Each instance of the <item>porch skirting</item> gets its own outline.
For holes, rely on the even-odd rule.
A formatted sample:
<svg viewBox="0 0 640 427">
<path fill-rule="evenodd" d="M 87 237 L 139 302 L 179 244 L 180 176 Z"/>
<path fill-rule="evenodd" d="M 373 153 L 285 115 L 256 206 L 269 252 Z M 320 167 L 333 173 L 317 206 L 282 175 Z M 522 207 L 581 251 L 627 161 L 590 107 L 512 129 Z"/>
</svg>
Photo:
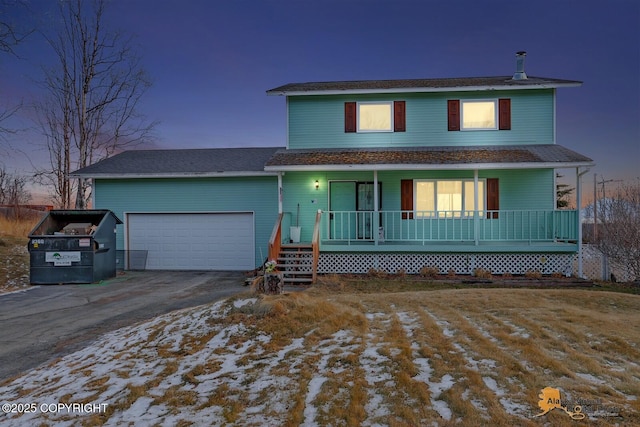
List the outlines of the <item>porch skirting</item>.
<svg viewBox="0 0 640 427">
<path fill-rule="evenodd" d="M 477 267 L 487 270 L 494 274 L 512 273 L 517 275 L 524 274 L 528 271 L 538 271 L 543 274 L 562 273 L 570 276 L 573 272 L 573 261 L 578 255 L 574 253 L 446 253 L 442 254 L 426 253 L 320 253 L 318 268 L 318 273 L 322 274 L 335 273 L 347 273 L 362 274 L 366 273 L 372 268 L 390 273 L 394 273 L 403 268 L 407 274 L 418 274 L 422 267 L 437 267 L 441 274 L 447 274 L 451 269 L 457 274 L 472 274 Z"/>
</svg>

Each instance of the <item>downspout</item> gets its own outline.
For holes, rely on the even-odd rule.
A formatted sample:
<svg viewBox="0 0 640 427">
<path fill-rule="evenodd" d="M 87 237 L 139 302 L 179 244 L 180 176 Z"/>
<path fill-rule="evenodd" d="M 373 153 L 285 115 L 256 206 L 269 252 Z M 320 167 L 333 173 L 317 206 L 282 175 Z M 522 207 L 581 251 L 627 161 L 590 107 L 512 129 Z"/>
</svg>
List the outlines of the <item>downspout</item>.
<svg viewBox="0 0 640 427">
<path fill-rule="evenodd" d="M 576 167 L 576 179 L 577 193 L 576 197 L 577 213 L 578 239 L 578 277 L 583 278 L 583 262 L 582 239 L 582 233 L 581 210 L 581 177 L 591 169 L 587 167 L 584 171 L 580 172 L 580 167 Z"/>
<path fill-rule="evenodd" d="M 557 109 L 557 100 L 556 93 L 557 95 L 556 88 L 552 89 L 553 95 L 553 116 L 552 114 L 553 120 L 553 144 L 556 144 L 557 140 L 557 121 L 556 117 Z"/>
<path fill-rule="evenodd" d="M 283 204 L 282 183 L 282 177 L 283 173 L 282 172 L 278 172 L 277 177 L 278 197 L 278 213 L 281 214 L 283 213 Z"/>
<path fill-rule="evenodd" d="M 478 207 L 479 209 L 478 184 L 479 181 L 478 176 L 478 169 L 474 169 L 474 237 L 475 245 L 478 246 L 479 244 L 479 216 Z"/>
<path fill-rule="evenodd" d="M 91 205 L 92 209 L 97 209 L 95 201 L 96 187 L 96 183 L 95 178 L 93 178 L 90 180 L 91 192 Z"/>
<path fill-rule="evenodd" d="M 553 188 L 552 201 L 553 211 L 558 210 L 558 204 L 557 200 L 558 194 L 557 177 L 557 173 L 556 169 L 553 169 Z"/>
<path fill-rule="evenodd" d="M 374 237 L 374 245 L 378 247 L 379 241 L 379 217 L 378 202 L 379 198 L 378 189 L 378 170 L 373 170 L 374 178 L 374 207 L 373 220 L 372 222 L 373 228 L 372 232 Z"/>
</svg>

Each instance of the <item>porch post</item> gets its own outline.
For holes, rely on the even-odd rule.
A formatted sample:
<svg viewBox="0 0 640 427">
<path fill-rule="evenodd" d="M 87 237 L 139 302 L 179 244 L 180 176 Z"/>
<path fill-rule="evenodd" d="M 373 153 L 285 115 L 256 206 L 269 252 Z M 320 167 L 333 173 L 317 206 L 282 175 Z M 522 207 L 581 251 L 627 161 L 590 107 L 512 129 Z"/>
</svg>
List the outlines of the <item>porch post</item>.
<svg viewBox="0 0 640 427">
<path fill-rule="evenodd" d="M 579 166 L 576 169 L 576 199 L 577 215 L 578 237 L 578 277 L 583 279 L 583 265 L 582 242 L 582 236 L 581 209 L 581 176 L 588 171 L 585 171 L 581 174 Z"/>
<path fill-rule="evenodd" d="M 374 190 L 374 209 L 372 225 L 374 226 L 372 231 L 374 239 L 374 245 L 378 246 L 379 240 L 379 211 L 378 207 L 379 201 L 378 203 L 379 198 L 378 189 L 378 174 L 376 169 L 373 172 L 374 184 L 373 182 Z"/>
<path fill-rule="evenodd" d="M 277 177 L 278 197 L 278 212 L 280 215 L 283 211 L 283 205 L 282 184 L 282 172 L 278 172 Z"/>
<path fill-rule="evenodd" d="M 479 243 L 479 215 L 478 208 L 479 210 L 478 195 L 478 169 L 474 169 L 474 239 L 476 247 Z"/>
</svg>

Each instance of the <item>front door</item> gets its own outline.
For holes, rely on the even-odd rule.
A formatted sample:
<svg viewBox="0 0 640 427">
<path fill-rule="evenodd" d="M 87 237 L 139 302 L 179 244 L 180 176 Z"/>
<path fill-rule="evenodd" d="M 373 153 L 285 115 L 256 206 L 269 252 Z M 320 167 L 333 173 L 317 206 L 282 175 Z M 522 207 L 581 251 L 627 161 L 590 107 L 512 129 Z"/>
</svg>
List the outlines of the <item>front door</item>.
<svg viewBox="0 0 640 427">
<path fill-rule="evenodd" d="M 331 239 L 345 240 L 358 239 L 373 239 L 374 184 L 370 182 L 342 181 L 331 181 L 329 187 L 330 191 L 329 210 L 331 211 L 330 222 L 330 230 L 329 234 Z M 379 203 L 379 210 L 381 207 L 381 183 L 379 183 L 379 189 L 378 193 Z"/>
<path fill-rule="evenodd" d="M 369 240 L 374 238 L 373 232 L 374 198 L 374 182 L 356 182 L 356 208 L 358 239 L 365 239 Z M 378 183 L 378 210 L 381 210 L 381 183 Z"/>
</svg>

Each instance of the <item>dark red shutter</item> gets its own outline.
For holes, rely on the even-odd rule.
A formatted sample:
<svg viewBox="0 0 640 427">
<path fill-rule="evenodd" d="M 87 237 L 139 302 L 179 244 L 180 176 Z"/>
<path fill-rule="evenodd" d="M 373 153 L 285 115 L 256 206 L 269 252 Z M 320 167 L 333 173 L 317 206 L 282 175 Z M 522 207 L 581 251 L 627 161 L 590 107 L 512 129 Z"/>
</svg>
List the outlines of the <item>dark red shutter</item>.
<svg viewBox="0 0 640 427">
<path fill-rule="evenodd" d="M 344 109 L 345 107 L 345 133 L 351 133 L 356 132 L 356 102 L 345 102 Z"/>
<path fill-rule="evenodd" d="M 402 219 L 413 219 L 413 180 L 401 180 L 401 201 Z M 409 212 L 403 212 L 405 211 L 411 211 Z"/>
<path fill-rule="evenodd" d="M 406 128 L 405 102 L 406 101 L 394 101 L 394 132 L 405 132 Z"/>
<path fill-rule="evenodd" d="M 460 131 L 460 100 L 448 100 L 448 131 Z"/>
<path fill-rule="evenodd" d="M 486 209 L 489 211 L 495 211 L 499 210 L 499 180 L 496 178 L 488 178 L 486 181 L 487 198 L 486 203 Z M 498 219 L 498 212 L 487 212 L 487 218 L 490 219 Z"/>
<path fill-rule="evenodd" d="M 499 99 L 499 130 L 511 130 L 511 104 L 510 99 Z"/>
</svg>

